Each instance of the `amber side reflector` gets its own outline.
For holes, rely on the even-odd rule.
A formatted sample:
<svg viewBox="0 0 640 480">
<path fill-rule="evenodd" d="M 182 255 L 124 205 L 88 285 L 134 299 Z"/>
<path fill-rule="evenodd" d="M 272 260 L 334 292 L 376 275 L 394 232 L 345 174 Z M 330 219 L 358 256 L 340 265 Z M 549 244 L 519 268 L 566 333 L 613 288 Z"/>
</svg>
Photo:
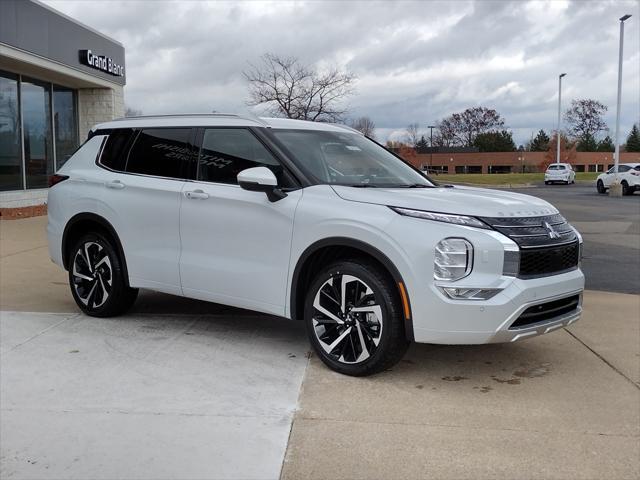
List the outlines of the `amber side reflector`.
<svg viewBox="0 0 640 480">
<path fill-rule="evenodd" d="M 405 319 L 409 320 L 411 318 L 410 315 L 410 311 L 408 299 L 404 284 L 402 282 L 398 282 L 398 285 L 400 293 L 403 306 L 404 313 Z"/>
</svg>

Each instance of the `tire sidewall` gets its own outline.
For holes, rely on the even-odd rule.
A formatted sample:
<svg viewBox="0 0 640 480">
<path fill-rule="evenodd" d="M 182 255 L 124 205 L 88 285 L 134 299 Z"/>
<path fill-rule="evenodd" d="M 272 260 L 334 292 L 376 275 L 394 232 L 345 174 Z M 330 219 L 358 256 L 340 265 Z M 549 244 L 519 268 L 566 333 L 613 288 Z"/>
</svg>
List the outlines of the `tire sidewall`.
<svg viewBox="0 0 640 480">
<path fill-rule="evenodd" d="M 319 274 L 312 283 L 305 298 L 304 319 L 309 339 L 315 351 L 324 363 L 334 370 L 349 375 L 362 375 L 373 371 L 377 371 L 376 366 L 385 355 L 385 350 L 389 348 L 393 338 L 393 328 L 397 328 L 396 321 L 402 323 L 402 317 L 398 320 L 400 313 L 398 301 L 394 298 L 390 285 L 382 285 L 380 272 L 370 273 L 369 268 L 349 261 L 335 263 L 328 267 Z M 357 364 L 347 364 L 336 361 L 324 351 L 315 333 L 312 320 L 314 311 L 313 302 L 318 289 L 328 280 L 332 277 L 340 274 L 352 275 L 367 284 L 373 291 L 380 305 L 383 317 L 381 340 L 374 354 L 364 361 Z"/>
<path fill-rule="evenodd" d="M 73 246 L 69 258 L 70 260 L 68 273 L 69 277 L 69 284 L 73 298 L 80 309 L 87 315 L 99 317 L 111 316 L 113 311 L 117 306 L 117 302 L 123 295 L 126 288 L 122 266 L 119 256 L 111 241 L 99 233 L 89 233 L 81 237 Z M 88 242 L 94 242 L 100 244 L 106 251 L 111 264 L 112 276 L 112 288 L 109 297 L 104 304 L 96 308 L 91 308 L 83 304 L 77 293 L 73 283 L 73 266 L 78 249 Z"/>
</svg>

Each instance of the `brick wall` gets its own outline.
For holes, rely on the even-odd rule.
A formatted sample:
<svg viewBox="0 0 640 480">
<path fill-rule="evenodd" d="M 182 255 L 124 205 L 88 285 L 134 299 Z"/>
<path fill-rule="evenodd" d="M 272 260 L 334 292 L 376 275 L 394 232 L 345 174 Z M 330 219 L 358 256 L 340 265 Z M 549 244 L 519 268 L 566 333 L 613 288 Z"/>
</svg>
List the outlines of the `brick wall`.
<svg viewBox="0 0 640 480">
<path fill-rule="evenodd" d="M 86 140 L 89 131 L 95 124 L 107 121 L 124 116 L 124 102 L 123 87 L 116 87 L 112 88 L 80 89 L 78 93 L 79 126 L 80 142 Z"/>
<path fill-rule="evenodd" d="M 489 173 L 491 168 L 492 172 L 509 169 L 512 173 L 518 173 L 524 170 L 528 172 L 540 172 L 545 170 L 547 165 L 555 161 L 555 154 L 551 152 L 501 152 L 449 153 L 419 154 L 409 148 L 403 148 L 397 153 L 403 158 L 418 168 L 424 168 L 428 167 L 452 174 L 465 172 L 474 173 Z M 571 163 L 578 171 L 606 171 L 613 162 L 613 153 L 607 152 L 577 152 L 573 150 L 561 152 L 561 161 Z M 640 162 L 640 152 L 621 152 L 621 162 Z"/>
</svg>

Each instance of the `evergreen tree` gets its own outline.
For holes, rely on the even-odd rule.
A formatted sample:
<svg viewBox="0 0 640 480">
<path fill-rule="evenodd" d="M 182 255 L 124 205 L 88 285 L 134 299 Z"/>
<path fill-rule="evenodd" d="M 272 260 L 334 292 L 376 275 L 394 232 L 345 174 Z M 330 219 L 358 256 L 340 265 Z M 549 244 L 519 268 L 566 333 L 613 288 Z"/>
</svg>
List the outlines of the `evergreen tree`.
<svg viewBox="0 0 640 480">
<path fill-rule="evenodd" d="M 549 148 L 549 144 L 550 138 L 542 128 L 533 140 L 530 145 L 530 151 L 547 151 Z"/>
<path fill-rule="evenodd" d="M 420 139 L 416 144 L 415 148 L 418 153 L 422 153 L 426 151 L 429 146 L 429 145 L 427 141 L 424 136 L 423 134 Z"/>
<path fill-rule="evenodd" d="M 636 124 L 634 124 L 630 133 L 627 138 L 626 143 L 626 152 L 640 152 L 640 132 Z"/>
<path fill-rule="evenodd" d="M 610 136 L 608 134 L 603 140 L 598 143 L 597 150 L 599 152 L 614 152 L 615 148 L 614 144 Z"/>
<path fill-rule="evenodd" d="M 598 150 L 598 144 L 593 135 L 587 133 L 583 135 L 583 137 L 578 139 L 578 142 L 575 149 L 579 152 L 593 152 Z"/>
<path fill-rule="evenodd" d="M 495 131 L 478 134 L 473 142 L 473 146 L 477 147 L 480 152 L 493 152 L 516 151 L 516 146 L 512 137 L 512 133 L 506 130 L 502 130 L 500 131 Z"/>
</svg>

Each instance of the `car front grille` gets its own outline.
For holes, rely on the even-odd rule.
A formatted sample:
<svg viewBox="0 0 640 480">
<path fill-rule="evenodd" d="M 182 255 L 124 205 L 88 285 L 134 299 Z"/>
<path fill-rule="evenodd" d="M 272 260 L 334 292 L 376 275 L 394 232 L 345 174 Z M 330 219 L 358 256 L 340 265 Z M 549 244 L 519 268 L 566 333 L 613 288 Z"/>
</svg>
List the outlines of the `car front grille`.
<svg viewBox="0 0 640 480">
<path fill-rule="evenodd" d="M 524 278 L 531 278 L 561 273 L 567 271 L 577 268 L 579 261 L 580 250 L 578 240 L 568 245 L 522 250 L 520 253 L 520 260 L 519 277 Z"/>
<path fill-rule="evenodd" d="M 528 307 L 509 328 L 509 330 L 528 327 L 533 324 L 545 321 L 575 311 L 578 307 L 580 303 L 580 295 L 574 295 L 572 296 Z"/>
<path fill-rule="evenodd" d="M 516 217 L 512 218 L 508 217 L 486 217 L 481 219 L 492 227 L 515 241 L 522 249 L 564 244 L 568 244 L 578 239 L 574 230 L 560 214 L 532 217 Z"/>
<path fill-rule="evenodd" d="M 578 235 L 571 225 L 559 214 L 545 216 L 531 217 L 486 217 L 482 220 L 517 243 L 520 248 L 520 257 L 519 278 L 531 278 L 552 275 L 568 271 L 577 268 L 580 260 L 580 248 Z"/>
</svg>

